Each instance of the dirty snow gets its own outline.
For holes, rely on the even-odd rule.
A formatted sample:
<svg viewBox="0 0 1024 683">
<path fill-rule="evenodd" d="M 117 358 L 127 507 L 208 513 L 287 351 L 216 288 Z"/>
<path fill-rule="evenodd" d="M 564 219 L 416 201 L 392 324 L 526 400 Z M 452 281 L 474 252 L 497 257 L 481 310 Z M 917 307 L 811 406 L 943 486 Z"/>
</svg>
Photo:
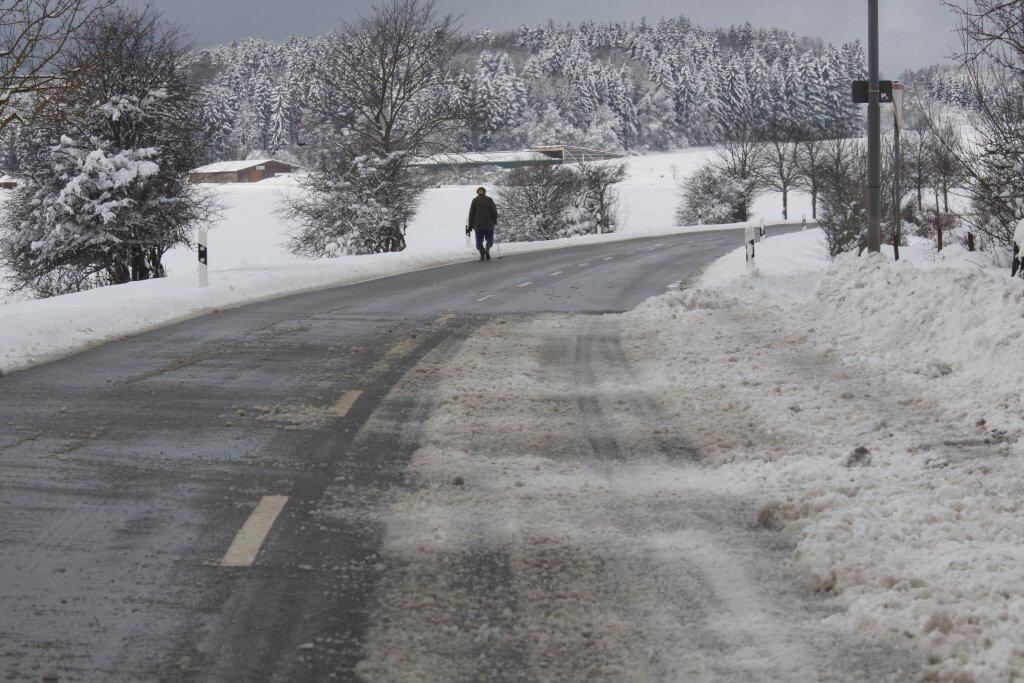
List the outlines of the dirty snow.
<svg viewBox="0 0 1024 683">
<path fill-rule="evenodd" d="M 1024 411 L 1019 387 L 1024 386 L 1024 285 L 956 250 L 935 254 L 926 241 L 912 243 L 899 264 L 887 256 L 823 258 L 820 232 L 808 230 L 763 242 L 757 274 L 747 273 L 740 249 L 709 268 L 697 286 L 650 300 L 628 315 L 547 317 L 491 321 L 468 340 L 461 354 L 437 368 L 440 386 L 428 393 L 433 409 L 408 472 L 411 486 L 389 506 L 384 560 L 388 568 L 360 672 L 369 680 L 499 677 L 514 662 L 528 661 L 527 678 L 626 680 L 905 680 L 1010 681 L 1024 676 Z M 480 343 L 502 352 L 479 356 Z"/>
<path fill-rule="evenodd" d="M 408 481 L 384 513 L 387 530 L 374 612 L 358 673 L 369 681 L 432 680 L 901 680 L 918 667 L 916 655 L 830 618 L 840 609 L 835 597 L 799 587 L 785 563 L 792 550 L 787 534 L 757 525 L 758 502 L 744 491 L 723 491 L 727 483 L 707 470 L 700 451 L 681 435 L 673 401 L 637 371 L 652 370 L 649 354 L 636 354 L 645 330 L 633 330 L 628 316 L 545 316 L 524 319 L 498 319 L 478 330 L 457 354 L 427 358 L 411 376 L 437 374 L 440 386 L 398 387 L 389 399 L 399 405 L 428 402 L 433 412 L 416 440 L 420 445 L 404 475 Z M 335 493 L 339 515 L 348 514 L 342 487 Z M 501 351 L 483 356 L 480 346 Z"/>
</svg>

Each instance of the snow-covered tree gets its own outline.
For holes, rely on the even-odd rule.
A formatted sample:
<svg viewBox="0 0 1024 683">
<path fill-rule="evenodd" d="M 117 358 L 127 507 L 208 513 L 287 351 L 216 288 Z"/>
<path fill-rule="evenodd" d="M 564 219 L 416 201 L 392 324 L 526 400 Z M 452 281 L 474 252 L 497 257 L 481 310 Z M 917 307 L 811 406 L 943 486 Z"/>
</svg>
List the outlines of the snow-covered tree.
<svg viewBox="0 0 1024 683">
<path fill-rule="evenodd" d="M 681 143 L 679 129 L 676 119 L 676 111 L 671 97 L 666 90 L 659 88 L 644 96 L 638 107 L 638 117 L 639 145 L 647 150 L 658 151 L 672 149 Z"/>
<path fill-rule="evenodd" d="M 625 178 L 625 166 L 621 164 L 596 163 L 576 167 L 556 165 L 518 168 L 511 171 L 500 181 L 497 199 L 501 212 L 503 233 L 507 241 L 524 241 L 545 240 L 613 231 L 615 227 L 615 209 L 617 201 L 614 185 Z"/>
<path fill-rule="evenodd" d="M 698 169 L 683 183 L 681 201 L 676 213 L 677 225 L 717 224 L 746 221 L 750 203 L 743 182 L 711 164 L 706 164 Z"/>
<path fill-rule="evenodd" d="M 203 135 L 199 92 L 186 67 L 185 51 L 176 29 L 163 23 L 153 12 L 120 8 L 106 11 L 82 32 L 67 63 L 75 73 L 30 131 L 38 140 L 52 140 L 25 165 L 23 186 L 5 203 L 1 254 L 16 287 L 46 295 L 163 275 L 162 255 L 174 245 L 189 244 L 194 229 L 209 220 L 215 206 L 188 182 L 187 175 L 201 157 Z"/>
<path fill-rule="evenodd" d="M 621 123 L 608 105 L 601 105 L 596 109 L 586 130 L 577 138 L 578 144 L 589 149 L 607 151 L 622 151 L 621 132 Z"/>
</svg>

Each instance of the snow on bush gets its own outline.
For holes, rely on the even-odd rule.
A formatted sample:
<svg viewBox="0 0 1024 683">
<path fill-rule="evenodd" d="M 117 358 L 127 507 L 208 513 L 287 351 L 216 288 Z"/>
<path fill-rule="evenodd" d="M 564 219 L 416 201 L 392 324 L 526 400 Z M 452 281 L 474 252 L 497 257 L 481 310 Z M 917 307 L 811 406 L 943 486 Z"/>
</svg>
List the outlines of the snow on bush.
<svg viewBox="0 0 1024 683">
<path fill-rule="evenodd" d="M 683 183 L 682 202 L 677 212 L 677 225 L 710 224 L 721 224 L 745 220 L 751 194 L 745 190 L 743 181 L 711 165 L 704 165 Z"/>
<path fill-rule="evenodd" d="M 626 168 L 624 164 L 609 163 L 579 164 L 573 168 L 566 166 L 546 166 L 518 168 L 511 171 L 500 181 L 497 199 L 500 216 L 498 229 L 504 241 L 514 242 L 555 239 L 615 231 L 617 192 L 613 186 L 625 178 Z"/>
</svg>

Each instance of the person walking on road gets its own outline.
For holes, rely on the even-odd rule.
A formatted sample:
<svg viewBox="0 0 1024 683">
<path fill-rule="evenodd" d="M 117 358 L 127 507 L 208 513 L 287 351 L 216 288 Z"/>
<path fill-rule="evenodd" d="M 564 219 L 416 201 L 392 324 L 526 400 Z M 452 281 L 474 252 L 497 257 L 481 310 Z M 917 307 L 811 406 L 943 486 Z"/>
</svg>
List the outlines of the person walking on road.
<svg viewBox="0 0 1024 683">
<path fill-rule="evenodd" d="M 486 188 L 480 187 L 476 190 L 477 195 L 471 202 L 466 230 L 467 237 L 471 230 L 475 231 L 476 247 L 480 254 L 480 260 L 490 260 L 490 249 L 494 243 L 494 232 L 498 219 L 498 212 L 495 203 L 486 193 Z"/>
</svg>

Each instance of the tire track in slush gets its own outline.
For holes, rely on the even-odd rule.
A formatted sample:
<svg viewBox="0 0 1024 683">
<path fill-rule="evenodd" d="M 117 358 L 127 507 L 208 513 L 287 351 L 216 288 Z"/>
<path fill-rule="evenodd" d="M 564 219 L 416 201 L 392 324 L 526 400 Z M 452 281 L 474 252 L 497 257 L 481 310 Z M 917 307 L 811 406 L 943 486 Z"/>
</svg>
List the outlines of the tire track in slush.
<svg viewBox="0 0 1024 683">
<path fill-rule="evenodd" d="M 422 445 L 406 472 L 413 485 L 390 506 L 383 554 L 387 567 L 358 673 L 368 680 L 809 680 L 857 680 L 867 670 L 886 680 L 886 667 L 863 664 L 884 651 L 834 646 L 845 635 L 822 626 L 827 609 L 821 598 L 801 591 L 781 568 L 793 549 L 784 534 L 754 526 L 757 507 L 752 501 L 707 492 L 687 484 L 687 474 L 699 466 L 699 454 L 669 428 L 659 397 L 644 390 L 623 348 L 622 335 L 614 316 L 545 316 L 499 320 L 480 328 L 445 369 Z M 478 349 L 501 347 L 502 353 L 483 356 Z"/>
</svg>

